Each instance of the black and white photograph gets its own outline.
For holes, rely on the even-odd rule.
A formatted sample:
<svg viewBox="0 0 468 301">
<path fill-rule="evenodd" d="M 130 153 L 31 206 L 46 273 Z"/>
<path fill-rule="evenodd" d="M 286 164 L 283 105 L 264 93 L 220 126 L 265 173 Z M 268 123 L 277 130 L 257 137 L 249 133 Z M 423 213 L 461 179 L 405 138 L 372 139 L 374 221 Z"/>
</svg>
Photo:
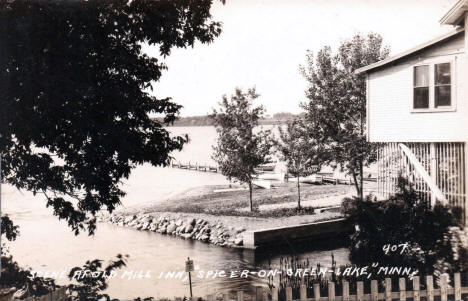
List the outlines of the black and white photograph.
<svg viewBox="0 0 468 301">
<path fill-rule="evenodd" d="M 468 0 L 0 0 L 0 301 L 462 301 L 468 298 Z"/>
</svg>

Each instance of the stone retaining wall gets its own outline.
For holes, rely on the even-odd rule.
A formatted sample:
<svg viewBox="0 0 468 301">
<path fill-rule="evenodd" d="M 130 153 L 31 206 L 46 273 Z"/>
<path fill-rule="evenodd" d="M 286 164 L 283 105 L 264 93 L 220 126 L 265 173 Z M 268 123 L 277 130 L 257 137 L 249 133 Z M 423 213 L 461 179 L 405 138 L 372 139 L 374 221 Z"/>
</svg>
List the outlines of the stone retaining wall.
<svg viewBox="0 0 468 301">
<path fill-rule="evenodd" d="M 185 217 L 172 213 L 160 213 L 159 215 L 151 214 L 119 214 L 118 213 L 108 216 L 102 216 L 98 218 L 98 222 L 107 222 L 124 227 L 131 227 L 139 230 L 156 232 L 163 234 L 177 236 L 187 239 L 191 239 L 226 247 L 239 247 L 243 246 L 243 233 L 246 229 L 242 227 L 237 228 L 233 227 L 228 227 L 220 222 L 211 222 L 201 218 L 195 219 L 196 218 Z"/>
</svg>

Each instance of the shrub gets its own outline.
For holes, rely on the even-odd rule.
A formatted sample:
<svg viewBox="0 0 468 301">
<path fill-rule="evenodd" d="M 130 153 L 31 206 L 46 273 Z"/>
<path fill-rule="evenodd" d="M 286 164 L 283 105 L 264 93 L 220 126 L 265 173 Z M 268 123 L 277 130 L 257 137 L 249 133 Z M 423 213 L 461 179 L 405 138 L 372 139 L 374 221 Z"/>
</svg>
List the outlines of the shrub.
<svg viewBox="0 0 468 301">
<path fill-rule="evenodd" d="M 350 236 L 350 259 L 353 264 L 366 265 L 376 262 L 381 266 L 403 266 L 418 270 L 420 274 L 434 274 L 466 270 L 468 266 L 467 248 L 463 246 L 463 231 L 459 228 L 458 220 L 448 207 L 438 203 L 432 208 L 422 201 L 418 194 L 404 177 L 398 180 L 398 192 L 387 201 L 378 202 L 371 196 L 367 196 L 364 200 L 359 198 L 345 199 L 342 205 L 342 209 L 350 222 L 356 226 L 356 231 Z M 399 245 L 408 243 L 408 247 L 401 255 L 402 246 L 396 251 L 384 252 L 383 247 L 387 245 Z"/>
</svg>

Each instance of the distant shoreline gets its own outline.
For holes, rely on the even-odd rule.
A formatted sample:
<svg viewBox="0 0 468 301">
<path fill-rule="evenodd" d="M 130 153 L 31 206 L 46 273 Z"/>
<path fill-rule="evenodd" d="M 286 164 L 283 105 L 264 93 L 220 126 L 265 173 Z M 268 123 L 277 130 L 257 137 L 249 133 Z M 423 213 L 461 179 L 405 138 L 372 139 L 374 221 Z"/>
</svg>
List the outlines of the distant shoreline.
<svg viewBox="0 0 468 301">
<path fill-rule="evenodd" d="M 213 126 L 213 122 L 208 115 L 204 115 L 200 116 L 194 116 L 180 117 L 176 120 L 175 120 L 173 124 L 167 125 L 169 127 L 178 127 Z M 270 117 L 259 120 L 259 125 L 283 125 L 297 117 L 301 117 L 303 116 L 290 113 L 277 113 Z M 162 119 L 158 118 L 153 119 L 162 122 Z"/>
</svg>

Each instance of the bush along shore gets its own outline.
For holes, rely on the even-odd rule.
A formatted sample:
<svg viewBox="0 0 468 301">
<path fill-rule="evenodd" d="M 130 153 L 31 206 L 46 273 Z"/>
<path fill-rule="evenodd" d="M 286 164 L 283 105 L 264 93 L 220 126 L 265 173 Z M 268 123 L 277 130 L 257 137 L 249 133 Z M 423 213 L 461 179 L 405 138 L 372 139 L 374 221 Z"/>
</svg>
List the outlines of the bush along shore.
<svg viewBox="0 0 468 301">
<path fill-rule="evenodd" d="M 243 227 L 228 227 L 217 221 L 215 222 L 200 218 L 181 217 L 176 214 L 166 213 L 161 213 L 156 216 L 153 214 L 131 214 L 115 213 L 112 215 L 99 217 L 97 221 L 110 223 L 124 227 L 130 227 L 139 230 L 156 232 L 162 234 L 171 235 L 189 239 L 197 240 L 223 247 L 242 248 L 243 244 L 243 233 L 247 230 Z"/>
</svg>

